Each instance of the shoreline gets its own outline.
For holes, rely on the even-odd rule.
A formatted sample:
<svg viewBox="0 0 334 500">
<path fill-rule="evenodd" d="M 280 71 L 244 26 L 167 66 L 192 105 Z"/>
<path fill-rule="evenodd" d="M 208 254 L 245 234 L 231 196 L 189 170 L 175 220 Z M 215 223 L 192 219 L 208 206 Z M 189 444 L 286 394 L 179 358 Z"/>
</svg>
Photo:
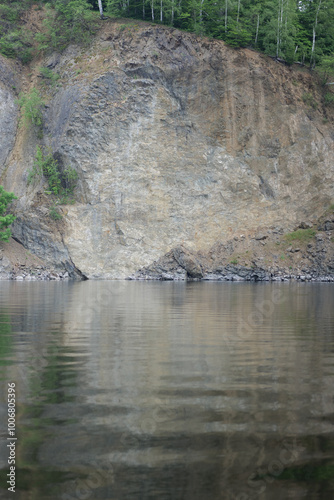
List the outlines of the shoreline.
<svg viewBox="0 0 334 500">
<path fill-rule="evenodd" d="M 132 276 L 119 279 L 105 278 L 80 279 L 70 276 L 68 272 L 63 273 L 52 270 L 44 270 L 36 274 L 26 274 L 24 273 L 17 275 L 10 274 L 6 276 L 0 275 L 0 281 L 88 281 L 157 281 L 192 282 L 249 282 L 256 283 L 260 282 L 265 283 L 298 281 L 296 282 L 334 283 L 334 275 L 319 275 L 317 276 L 308 274 L 304 275 L 297 274 L 283 275 L 279 274 L 270 276 L 260 277 L 243 277 L 237 274 L 231 275 L 205 275 L 201 278 L 179 277 L 171 277 L 165 276 L 161 277 L 151 276 Z"/>
</svg>

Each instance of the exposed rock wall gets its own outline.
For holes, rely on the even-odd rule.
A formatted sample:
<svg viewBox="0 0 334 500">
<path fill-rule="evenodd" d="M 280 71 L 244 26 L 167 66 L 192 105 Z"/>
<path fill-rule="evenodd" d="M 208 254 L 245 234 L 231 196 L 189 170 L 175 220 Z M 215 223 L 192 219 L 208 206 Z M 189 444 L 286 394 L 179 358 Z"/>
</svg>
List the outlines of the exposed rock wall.
<svg viewBox="0 0 334 500">
<path fill-rule="evenodd" d="M 54 265 L 79 272 L 90 278 L 125 278 L 184 244 L 192 252 L 208 252 L 216 242 L 229 240 L 235 234 L 278 226 L 290 231 L 299 220 L 316 220 L 334 199 L 333 134 L 330 121 L 326 123 L 321 105 L 316 110 L 302 102 L 302 96 L 310 91 L 321 104 L 320 91 L 307 71 L 288 68 L 250 50 L 235 50 L 218 41 L 210 41 L 169 28 L 131 23 L 125 29 L 117 23 L 107 22 L 89 51 L 70 46 L 64 54 L 50 56 L 44 63 L 61 75 L 61 87 L 48 89 L 46 97 L 48 101 L 44 114 L 44 144 L 51 146 L 60 164 L 73 166 L 79 174 L 76 203 L 63 208 L 63 221 L 56 226 L 46 215 L 36 197 L 42 186 L 26 188 L 27 172 L 31 166 L 38 140 L 33 130 L 20 131 L 14 146 L 17 111 L 8 85 L 0 88 L 0 113 L 4 113 L 4 139 L 0 152 L 3 163 L 2 183 L 21 197 L 16 207 L 19 217 L 14 227 L 14 234 L 30 250 Z M 200 275 L 199 263 L 193 261 L 194 274 Z"/>
<path fill-rule="evenodd" d="M 311 232 L 297 230 L 284 235 L 282 231 L 269 231 L 254 235 L 246 235 L 237 236 L 223 243 L 218 242 L 207 252 L 192 252 L 185 247 L 177 247 L 156 261 L 136 272 L 130 279 L 186 280 L 191 279 L 237 281 L 244 280 L 249 281 L 294 280 L 307 281 L 334 281 L 334 251 L 333 232 L 329 227 L 334 227 L 334 209 L 318 227 L 319 231 L 309 227 Z M 294 240 L 288 240 L 292 236 L 300 236 Z"/>
<path fill-rule="evenodd" d="M 20 88 L 19 69 L 12 61 L 8 61 L 0 55 L 0 175 L 2 173 L 8 158 L 14 147 L 18 120 L 18 109 L 15 100 L 16 91 Z"/>
</svg>

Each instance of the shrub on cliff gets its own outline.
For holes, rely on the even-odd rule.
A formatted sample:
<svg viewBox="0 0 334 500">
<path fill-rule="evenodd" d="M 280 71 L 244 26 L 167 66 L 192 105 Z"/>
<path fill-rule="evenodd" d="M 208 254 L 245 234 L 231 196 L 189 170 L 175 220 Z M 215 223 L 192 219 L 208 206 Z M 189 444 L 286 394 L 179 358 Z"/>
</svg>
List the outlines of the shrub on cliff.
<svg viewBox="0 0 334 500">
<path fill-rule="evenodd" d="M 17 199 L 13 193 L 8 192 L 4 190 L 3 186 L 0 186 L 0 241 L 8 242 L 11 235 L 11 231 L 9 227 L 14 221 L 17 218 L 11 214 L 6 214 L 8 205 L 13 199 Z"/>
<path fill-rule="evenodd" d="M 44 102 L 41 97 L 39 91 L 34 87 L 29 93 L 25 94 L 21 93 L 17 102 L 21 109 L 21 124 L 26 125 L 24 126 L 32 125 L 37 128 L 38 137 L 42 137 L 42 107 L 44 106 Z"/>
<path fill-rule="evenodd" d="M 57 160 L 50 149 L 43 150 L 40 146 L 37 146 L 36 155 L 32 170 L 28 174 L 28 184 L 34 183 L 36 179 L 47 178 L 49 192 L 57 197 L 59 203 L 70 203 L 74 202 L 73 194 L 76 184 L 78 176 L 76 170 L 70 167 L 61 168 Z"/>
</svg>

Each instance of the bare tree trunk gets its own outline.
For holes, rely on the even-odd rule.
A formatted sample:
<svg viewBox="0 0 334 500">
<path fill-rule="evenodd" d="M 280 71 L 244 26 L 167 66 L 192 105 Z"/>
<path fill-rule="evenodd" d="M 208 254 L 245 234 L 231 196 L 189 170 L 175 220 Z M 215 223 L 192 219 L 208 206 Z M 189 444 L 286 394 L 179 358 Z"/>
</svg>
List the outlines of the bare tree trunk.
<svg viewBox="0 0 334 500">
<path fill-rule="evenodd" d="M 238 0 L 238 4 L 237 19 L 237 25 L 239 21 L 240 7 L 240 0 Z"/>
<path fill-rule="evenodd" d="M 171 19 L 171 26 L 173 26 L 174 20 L 174 0 L 172 0 L 172 4 Z"/>
<path fill-rule="evenodd" d="M 152 21 L 154 21 L 154 0 L 151 0 L 151 11 Z"/>
<path fill-rule="evenodd" d="M 145 19 L 145 0 L 143 0 L 143 5 L 142 3 L 143 7 L 143 12 L 142 10 L 143 14 L 143 19 Z"/>
<path fill-rule="evenodd" d="M 279 55 L 279 49 L 281 44 L 281 40 L 280 38 L 281 34 L 281 30 L 283 11 L 283 0 L 279 0 L 278 16 L 277 29 L 277 41 L 276 56 L 278 59 Z"/>
<path fill-rule="evenodd" d="M 103 13 L 102 0 L 98 0 L 98 4 L 100 13 L 101 20 L 102 19 L 104 18 Z"/>
<path fill-rule="evenodd" d="M 257 24 L 256 33 L 255 42 L 255 46 L 257 43 L 258 38 L 259 26 L 259 21 L 260 15 L 258 14 Z"/>
<path fill-rule="evenodd" d="M 311 53 L 310 66 L 312 66 L 312 63 L 314 59 L 315 39 L 316 41 L 316 29 L 315 31 L 316 26 L 316 24 L 313 28 L 313 35 L 312 48 Z"/>
<path fill-rule="evenodd" d="M 316 13 L 315 22 L 313 29 L 313 39 L 312 43 L 311 56 L 310 65 L 311 67 L 313 62 L 313 66 L 315 66 L 314 55 L 315 48 L 316 34 L 317 20 L 322 0 L 320 0 L 318 6 Z"/>
<path fill-rule="evenodd" d="M 200 13 L 200 24 L 202 24 L 202 17 L 203 19 L 202 12 L 202 8 L 204 1 L 205 0 L 201 0 Z"/>
<path fill-rule="evenodd" d="M 162 24 L 163 18 L 163 0 L 161 0 L 160 5 L 160 21 Z"/>
</svg>

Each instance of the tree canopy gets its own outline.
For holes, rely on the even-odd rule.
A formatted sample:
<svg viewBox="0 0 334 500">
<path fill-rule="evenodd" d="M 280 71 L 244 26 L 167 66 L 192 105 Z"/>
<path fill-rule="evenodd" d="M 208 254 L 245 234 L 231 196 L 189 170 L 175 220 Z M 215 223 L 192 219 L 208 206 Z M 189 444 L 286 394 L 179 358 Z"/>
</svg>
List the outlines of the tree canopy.
<svg viewBox="0 0 334 500">
<path fill-rule="evenodd" d="M 313 67 L 320 65 L 325 60 L 328 69 L 328 60 L 334 58 L 334 0 L 52 0 L 46 1 L 40 0 L 39 5 L 46 5 L 45 31 L 37 36 L 41 48 L 62 49 L 72 42 L 85 42 L 96 29 L 99 18 L 105 19 L 103 13 L 110 17 L 127 17 L 160 23 L 204 35 L 220 39 L 235 47 L 251 47 L 277 58 L 283 59 L 288 63 L 298 62 Z M 20 57 L 29 62 L 29 34 L 22 31 L 17 23 L 22 11 L 32 4 L 32 0 L 25 0 L 18 2 L 11 0 L 0 0 L 0 52 L 9 57 Z"/>
<path fill-rule="evenodd" d="M 313 66 L 320 63 L 324 57 L 334 57 L 334 0 L 152 0 L 105 0 L 104 4 L 107 12 L 117 16 L 138 18 L 160 22 L 190 31 L 224 40 L 230 45 L 238 47 L 251 47 L 285 60 L 289 63 L 296 61 Z"/>
</svg>

